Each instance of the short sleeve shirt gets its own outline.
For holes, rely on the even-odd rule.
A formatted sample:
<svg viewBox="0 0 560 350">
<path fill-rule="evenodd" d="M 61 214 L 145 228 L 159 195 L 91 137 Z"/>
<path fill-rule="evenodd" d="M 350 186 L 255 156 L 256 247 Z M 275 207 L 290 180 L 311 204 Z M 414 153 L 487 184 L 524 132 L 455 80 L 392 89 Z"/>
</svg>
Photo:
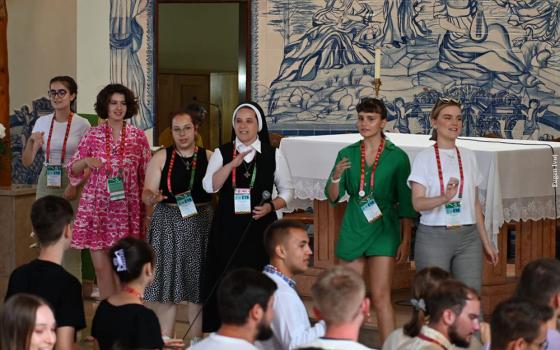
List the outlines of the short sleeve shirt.
<svg viewBox="0 0 560 350">
<path fill-rule="evenodd" d="M 58 327 L 68 326 L 72 327 L 77 331 L 86 327 L 82 296 L 82 290 L 81 285 L 77 278 L 70 274 L 61 266 L 55 263 L 43 260 L 36 259 L 15 269 L 11 275 L 6 296 L 6 300 L 11 296 L 18 293 L 27 293 L 36 295 L 42 297 L 50 304 L 54 311 L 57 324 Z"/>
<path fill-rule="evenodd" d="M 161 349 L 163 345 L 160 325 L 156 315 L 153 311 L 140 304 L 127 304 L 119 306 L 113 305 L 106 300 L 103 300 L 98 307 L 92 322 L 92 329 L 91 334 L 98 342 L 101 350 L 109 350 L 115 347 L 131 349 Z"/>
</svg>

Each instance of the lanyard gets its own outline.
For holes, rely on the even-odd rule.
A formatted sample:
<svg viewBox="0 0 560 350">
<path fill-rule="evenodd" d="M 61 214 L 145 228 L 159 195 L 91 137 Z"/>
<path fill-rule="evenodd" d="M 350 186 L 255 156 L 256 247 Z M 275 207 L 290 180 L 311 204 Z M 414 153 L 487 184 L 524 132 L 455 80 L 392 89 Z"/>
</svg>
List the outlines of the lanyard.
<svg viewBox="0 0 560 350">
<path fill-rule="evenodd" d="M 123 169 L 124 155 L 125 150 L 126 128 L 126 123 L 124 120 L 121 131 L 121 136 L 119 154 L 118 170 L 119 176 L 122 176 Z M 110 134 L 112 129 L 107 122 L 106 125 L 105 141 L 107 161 L 106 172 L 108 177 L 112 172 L 112 168 L 110 158 L 111 160 L 111 155 Z"/>
<path fill-rule="evenodd" d="M 419 338 L 425 341 L 435 344 L 439 346 L 444 350 L 448 350 L 448 348 L 442 344 L 442 343 L 437 340 L 427 336 L 419 332 L 418 337 Z"/>
<path fill-rule="evenodd" d="M 128 286 L 124 286 L 123 289 L 123 291 L 133 296 L 138 298 L 142 301 L 143 301 L 143 297 L 141 293 L 134 289 Z"/>
<path fill-rule="evenodd" d="M 252 173 L 251 180 L 249 188 L 252 189 L 255 181 L 257 168 L 256 163 L 256 153 L 255 155 L 255 160 L 254 158 L 255 164 Z M 232 185 L 233 189 L 236 189 L 236 172 L 237 168 L 233 168 L 235 169 L 232 169 Z M 237 151 L 235 143 L 233 145 L 233 159 L 235 159 L 237 155 Z"/>
<path fill-rule="evenodd" d="M 361 151 L 361 162 L 360 175 L 359 196 L 361 197 L 365 196 L 364 186 L 365 174 L 365 167 L 366 163 L 365 158 L 366 158 L 365 151 L 365 146 L 363 140 L 360 145 Z M 375 158 L 370 176 L 370 193 L 373 193 L 374 185 L 374 176 L 379 160 L 384 148 L 385 143 L 385 139 L 382 139 L 378 148 Z"/>
<path fill-rule="evenodd" d="M 169 193 L 173 194 L 172 189 L 171 183 L 171 179 L 172 171 L 174 166 L 176 155 L 176 149 L 173 149 L 169 166 L 167 174 L 167 185 Z M 193 155 L 193 159 L 191 165 L 190 183 L 189 184 L 188 190 L 192 190 L 194 182 L 195 172 L 197 164 L 197 158 L 198 148 L 196 145 L 194 151 Z"/>
<path fill-rule="evenodd" d="M 438 170 L 438 174 L 440 183 L 440 187 L 441 195 L 445 194 L 444 182 L 443 178 L 443 174 L 440 157 L 438 144 L 435 142 L 434 147 L 435 154 Z M 464 177 L 462 160 L 459 149 L 455 146 L 458 162 L 460 174 L 460 185 L 459 189 L 458 198 L 461 199 L 463 194 Z"/>
<path fill-rule="evenodd" d="M 69 137 L 71 126 L 72 119 L 74 114 L 75 113 L 71 112 L 68 118 L 67 123 L 64 139 L 62 148 L 61 159 L 61 165 L 64 165 L 65 153 L 66 151 L 67 141 Z M 53 132 L 55 119 L 55 115 L 53 115 L 50 126 L 46 149 L 46 163 L 49 164 L 50 158 L 50 152 L 51 140 Z"/>
</svg>

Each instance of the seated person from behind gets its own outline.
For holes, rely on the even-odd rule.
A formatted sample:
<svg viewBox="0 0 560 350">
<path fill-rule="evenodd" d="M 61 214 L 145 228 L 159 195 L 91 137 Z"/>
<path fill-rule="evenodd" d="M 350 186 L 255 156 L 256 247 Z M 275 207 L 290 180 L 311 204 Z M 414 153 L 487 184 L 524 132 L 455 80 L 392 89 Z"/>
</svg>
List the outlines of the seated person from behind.
<svg viewBox="0 0 560 350">
<path fill-rule="evenodd" d="M 274 301 L 274 317 L 272 323 L 272 328 L 274 335 L 268 342 L 257 342 L 257 348 L 267 350 L 291 350 L 313 341 L 325 334 L 325 324 L 322 320 L 312 327 L 305 306 L 295 290 L 295 283 L 293 276 L 305 272 L 308 268 L 309 259 L 312 253 L 309 247 L 309 239 L 304 225 L 298 222 L 287 220 L 277 220 L 268 226 L 264 235 L 264 244 L 270 259 L 270 264 L 264 267 L 264 273 L 272 279 L 278 287 Z"/>
<path fill-rule="evenodd" d="M 109 250 L 109 255 L 112 260 L 113 269 L 116 273 L 121 284 L 122 290 L 102 301 L 99 305 L 93 318 L 91 334 L 95 339 L 95 349 L 109 350 L 115 347 L 126 349 L 162 349 L 164 345 L 161 333 L 161 328 L 157 317 L 154 312 L 143 305 L 143 294 L 145 287 L 153 280 L 153 263 L 154 255 L 152 249 L 146 241 L 131 237 L 127 237 L 120 240 Z M 183 341 L 176 339 L 169 339 L 165 341 L 165 347 L 183 347 Z"/>
<path fill-rule="evenodd" d="M 357 342 L 361 326 L 369 315 L 370 311 L 370 301 L 365 294 L 365 284 L 361 276 L 351 267 L 337 266 L 320 274 L 312 288 L 312 293 L 314 304 L 314 312 L 318 318 L 324 320 L 326 324 L 326 335 L 306 345 L 308 346 L 333 350 L 366 350 L 371 349 Z"/>
<path fill-rule="evenodd" d="M 15 269 L 11 275 L 5 300 L 18 293 L 26 293 L 40 296 L 48 302 L 54 311 L 57 327 L 56 332 L 57 338 L 56 349 L 72 349 L 75 345 L 77 331 L 86 327 L 82 296 L 82 288 L 79 280 L 61 267 L 64 252 L 70 248 L 74 212 L 69 202 L 65 198 L 54 196 L 45 196 L 34 202 L 31 209 L 31 221 L 35 235 L 40 245 L 40 252 L 38 258 Z"/>
<path fill-rule="evenodd" d="M 495 308 L 491 318 L 491 350 L 515 350 L 546 349 L 547 341 L 547 322 L 553 318 L 553 309 L 546 305 L 533 303 L 527 300 L 517 299 L 512 299 L 501 303 Z M 548 347 L 548 349 L 556 349 Z"/>
<path fill-rule="evenodd" d="M 273 295 L 277 288 L 274 282 L 264 274 L 248 268 L 242 268 L 230 271 L 220 284 L 217 294 L 217 299 L 221 325 L 217 332 L 189 348 L 193 350 L 212 350 L 217 349 L 240 350 L 256 350 L 257 348 L 253 345 L 256 340 L 267 340 L 273 335 L 270 326 L 273 314 L 272 304 L 274 299 Z"/>
<path fill-rule="evenodd" d="M 474 333 L 480 330 L 480 298 L 475 290 L 456 280 L 446 280 L 441 282 L 440 286 L 434 291 L 426 301 L 427 310 L 430 316 L 429 323 L 421 328 L 420 333 L 415 337 L 404 343 L 398 350 L 430 350 L 453 349 L 456 347 L 468 348 Z"/>
<path fill-rule="evenodd" d="M 544 303 L 550 306 L 553 310 L 553 316 L 548 322 L 547 339 L 548 345 L 548 349 L 560 349 L 560 333 L 557 328 L 557 323 L 560 316 L 560 261 L 549 258 L 535 260 L 526 265 L 514 293 L 514 298 L 527 299 L 537 303 Z"/>
</svg>

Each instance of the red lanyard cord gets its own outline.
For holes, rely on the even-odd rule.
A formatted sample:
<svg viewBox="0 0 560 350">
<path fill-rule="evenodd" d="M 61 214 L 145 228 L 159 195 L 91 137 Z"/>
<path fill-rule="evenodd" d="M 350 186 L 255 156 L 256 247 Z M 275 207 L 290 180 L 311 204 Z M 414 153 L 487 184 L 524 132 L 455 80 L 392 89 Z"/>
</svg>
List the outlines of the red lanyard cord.
<svg viewBox="0 0 560 350">
<path fill-rule="evenodd" d="M 167 174 L 167 185 L 169 193 L 173 194 L 172 190 L 171 181 L 171 177 L 176 157 L 176 149 L 173 149 Z M 191 164 L 191 171 L 190 182 L 188 190 L 192 190 L 192 189 L 194 182 L 195 173 L 197 165 L 197 158 L 198 148 L 199 147 L 195 146 L 192 163 Z"/>
<path fill-rule="evenodd" d="M 360 145 L 361 151 L 361 158 L 360 177 L 359 194 L 362 198 L 365 194 L 364 188 L 365 176 L 365 168 L 366 162 L 365 145 L 363 140 Z M 370 193 L 373 193 L 374 185 L 374 180 L 375 174 L 378 164 L 380 157 L 384 149 L 385 141 L 386 140 L 382 139 L 378 148 L 375 158 L 370 176 Z"/>
<path fill-rule="evenodd" d="M 439 151 L 439 147 L 437 143 L 435 143 L 434 148 L 439 178 L 441 195 L 445 195 L 445 189 L 443 177 L 443 173 Z M 458 194 L 458 198 L 461 199 L 463 195 L 464 180 L 464 176 L 462 160 L 459 149 L 455 146 L 460 174 L 460 185 Z"/>
<path fill-rule="evenodd" d="M 70 133 L 71 125 L 74 114 L 75 113 L 71 112 L 68 118 L 67 123 L 64 139 L 62 148 L 61 159 L 61 165 L 64 165 L 65 156 L 68 138 Z M 53 133 L 55 119 L 55 115 L 53 115 L 50 126 L 46 149 L 46 163 L 49 164 L 50 160 L 50 154 L 51 140 Z"/>
</svg>

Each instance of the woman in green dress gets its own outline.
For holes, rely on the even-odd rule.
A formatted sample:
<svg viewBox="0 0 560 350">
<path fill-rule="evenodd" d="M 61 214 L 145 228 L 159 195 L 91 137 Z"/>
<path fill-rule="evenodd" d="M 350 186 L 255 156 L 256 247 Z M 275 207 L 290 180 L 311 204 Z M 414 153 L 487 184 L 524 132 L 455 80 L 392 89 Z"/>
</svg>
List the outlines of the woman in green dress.
<svg viewBox="0 0 560 350">
<path fill-rule="evenodd" d="M 391 287 L 395 261 L 400 262 L 407 260 L 410 247 L 411 218 L 417 217 L 411 202 L 411 192 L 406 182 L 410 172 L 410 163 L 406 153 L 386 139 L 383 131 L 387 117 L 387 110 L 381 100 L 366 97 L 356 107 L 358 114 L 357 128 L 363 139 L 342 149 L 338 154 L 335 165 L 325 188 L 325 194 L 331 202 L 337 203 L 347 192 L 350 196 L 345 212 L 335 253 L 337 257 L 362 274 L 366 263 L 368 267 L 370 284 L 374 308 L 376 313 L 382 343 L 395 326 L 394 313 L 391 302 Z"/>
</svg>

